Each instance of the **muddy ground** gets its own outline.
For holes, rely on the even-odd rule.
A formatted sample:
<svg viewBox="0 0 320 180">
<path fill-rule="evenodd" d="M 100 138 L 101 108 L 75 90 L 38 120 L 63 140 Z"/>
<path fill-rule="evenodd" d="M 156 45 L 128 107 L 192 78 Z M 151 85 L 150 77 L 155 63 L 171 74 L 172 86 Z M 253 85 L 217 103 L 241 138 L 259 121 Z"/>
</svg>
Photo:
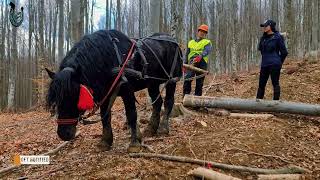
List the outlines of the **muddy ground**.
<svg viewBox="0 0 320 180">
<path fill-rule="evenodd" d="M 171 121 L 171 130 L 169 136 L 160 136 L 151 138 L 145 143 L 158 153 L 208 160 L 229 164 L 273 169 L 287 166 L 291 164 L 308 169 L 313 172 L 306 174 L 307 179 L 320 179 L 320 118 L 296 115 L 282 114 L 275 113 L 273 118 L 266 119 L 252 118 L 236 118 L 216 116 L 210 111 L 200 111 L 200 116 L 180 117 Z M 97 148 L 102 132 L 102 127 L 100 123 L 88 126 L 79 126 L 81 133 L 78 138 L 55 155 L 51 155 L 51 165 L 24 165 L 13 171 L 0 175 L 0 179 L 16 179 L 22 177 L 30 179 L 193 179 L 187 175 L 188 171 L 199 166 L 191 164 L 172 162 L 156 159 L 138 159 L 130 158 L 127 152 L 129 141 L 129 132 L 125 127 L 124 107 L 118 98 L 113 109 L 112 124 L 114 135 L 114 144 L 111 151 L 102 151 Z M 41 109 L 23 113 L 0 113 L 0 169 L 12 165 L 12 158 L 14 154 L 27 155 L 41 154 L 56 147 L 61 143 L 56 133 L 56 124 L 48 112 Z M 316 104 L 320 104 L 320 64 L 315 61 L 302 61 L 293 61 L 285 65 L 281 76 L 282 100 Z M 231 76 L 227 75 L 211 76 L 207 77 L 204 89 L 208 96 L 254 98 L 257 89 L 258 79 L 258 70 L 250 72 L 246 72 Z M 136 94 L 141 105 L 137 105 L 141 130 L 145 127 L 151 112 L 150 107 L 146 105 L 146 92 L 140 92 Z M 250 173 L 244 173 L 232 171 L 220 171 L 244 179 L 255 179 L 257 175 Z M 181 102 L 182 83 L 179 83 L 177 91 L 176 102 Z M 272 99 L 272 88 L 269 81 L 265 98 Z M 221 84 L 208 88 L 212 82 Z M 200 121 L 204 121 L 208 126 L 201 125 Z"/>
</svg>

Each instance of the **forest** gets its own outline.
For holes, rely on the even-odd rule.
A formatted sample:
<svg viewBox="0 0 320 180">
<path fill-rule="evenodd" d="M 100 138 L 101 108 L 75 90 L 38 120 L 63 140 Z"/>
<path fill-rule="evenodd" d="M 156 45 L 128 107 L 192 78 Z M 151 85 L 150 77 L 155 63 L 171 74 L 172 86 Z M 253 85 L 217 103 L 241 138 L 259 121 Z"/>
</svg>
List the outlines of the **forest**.
<svg viewBox="0 0 320 180">
<path fill-rule="evenodd" d="M 16 11 L 20 11 L 20 7 L 24 7 L 24 19 L 21 26 L 15 27 L 10 24 L 9 17 L 10 11 L 9 0 L 1 0 L 0 7 L 1 14 L 0 23 L 0 109 L 22 110 L 43 103 L 45 96 L 45 90 L 48 77 L 44 72 L 44 67 L 58 67 L 59 63 L 75 42 L 79 41 L 83 35 L 89 34 L 100 29 L 118 29 L 133 38 L 145 37 L 156 32 L 165 32 L 170 34 L 178 40 L 182 48 L 186 48 L 187 42 L 195 37 L 197 27 L 201 24 L 207 24 L 209 28 L 208 38 L 212 40 L 214 49 L 210 56 L 209 66 L 210 72 L 218 74 L 227 73 L 235 73 L 241 71 L 249 71 L 260 64 L 260 55 L 257 49 L 257 44 L 262 33 L 259 25 L 267 19 L 272 19 L 277 22 L 278 31 L 287 33 L 286 43 L 288 47 L 290 57 L 303 57 L 309 52 L 318 50 L 320 45 L 320 3 L 316 0 L 186 0 L 161 0 L 157 1 L 147 0 L 132 1 L 128 0 L 64 0 L 19 0 L 11 1 L 17 5 Z"/>
<path fill-rule="evenodd" d="M 308 179 L 320 179 L 320 0 L 0 0 L 0 169 L 0 179 L 191 179 L 200 178 L 224 180 L 229 179 L 285 179 L 289 180 Z M 35 165 L 25 162 L 26 156 L 45 159 L 47 164 Z M 189 54 L 193 63 L 183 64 Z M 208 59 L 208 69 L 199 66 Z M 188 77 L 188 73 L 197 71 L 196 77 Z M 203 45 L 200 56 L 197 49 L 199 44 Z M 202 54 L 209 49 L 209 58 Z M 270 59 L 273 64 L 262 65 Z M 206 37 L 197 42 L 199 36 Z M 191 57 L 192 52 L 198 55 Z"/>
</svg>

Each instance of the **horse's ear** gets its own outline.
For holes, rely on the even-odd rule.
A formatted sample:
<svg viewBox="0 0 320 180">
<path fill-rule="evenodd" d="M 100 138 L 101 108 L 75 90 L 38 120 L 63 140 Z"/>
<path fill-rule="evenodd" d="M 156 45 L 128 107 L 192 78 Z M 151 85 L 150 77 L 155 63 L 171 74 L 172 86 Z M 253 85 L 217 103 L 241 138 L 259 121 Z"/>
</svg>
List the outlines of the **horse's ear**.
<svg viewBox="0 0 320 180">
<path fill-rule="evenodd" d="M 44 69 L 46 70 L 48 74 L 51 79 L 54 79 L 55 75 L 55 73 L 46 68 Z"/>
</svg>

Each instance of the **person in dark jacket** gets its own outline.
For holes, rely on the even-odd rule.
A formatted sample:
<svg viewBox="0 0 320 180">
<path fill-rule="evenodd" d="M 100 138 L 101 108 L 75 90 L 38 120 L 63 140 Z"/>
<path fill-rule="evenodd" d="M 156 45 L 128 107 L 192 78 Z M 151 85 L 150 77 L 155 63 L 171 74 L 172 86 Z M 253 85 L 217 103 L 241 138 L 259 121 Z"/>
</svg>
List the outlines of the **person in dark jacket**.
<svg viewBox="0 0 320 180">
<path fill-rule="evenodd" d="M 259 86 L 256 98 L 259 99 L 263 99 L 265 91 L 265 87 L 267 83 L 269 76 L 271 76 L 272 83 L 274 91 L 273 100 L 280 100 L 280 88 L 279 81 L 281 68 L 284 61 L 288 54 L 283 37 L 280 34 L 276 29 L 276 23 L 272 20 L 267 20 L 262 24 L 260 24 L 264 31 L 263 35 L 260 40 L 258 47 L 258 50 L 261 52 L 262 58 L 259 81 Z"/>
</svg>

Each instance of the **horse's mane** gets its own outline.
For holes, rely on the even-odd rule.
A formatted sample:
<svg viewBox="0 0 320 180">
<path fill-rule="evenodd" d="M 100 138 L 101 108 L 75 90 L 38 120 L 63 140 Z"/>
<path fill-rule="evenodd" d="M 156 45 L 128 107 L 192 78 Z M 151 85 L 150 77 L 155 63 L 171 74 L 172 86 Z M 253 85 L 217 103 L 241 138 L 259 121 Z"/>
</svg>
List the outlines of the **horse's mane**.
<svg viewBox="0 0 320 180">
<path fill-rule="evenodd" d="M 131 44 L 130 40 L 127 36 L 120 32 L 115 30 L 100 30 L 92 34 L 84 36 L 80 41 L 76 43 L 70 51 L 66 55 L 62 61 L 54 79 L 50 85 L 47 100 L 47 106 L 51 107 L 59 104 L 64 96 L 61 95 L 70 95 L 74 94 L 76 90 L 71 83 L 71 76 L 75 75 L 74 80 L 78 81 L 78 83 L 85 84 L 94 90 L 94 96 L 97 98 L 101 98 L 102 93 L 111 79 L 111 69 L 116 66 L 118 66 L 118 60 L 112 42 L 109 37 L 116 38 L 118 42 L 116 43 L 119 50 L 119 54 L 125 56 Z M 74 69 L 74 72 L 62 69 L 67 67 Z"/>
<path fill-rule="evenodd" d="M 117 38 L 118 42 L 116 43 L 119 50 L 120 55 L 123 55 L 127 53 L 131 43 L 130 39 L 127 36 L 120 32 L 115 30 L 100 30 L 92 34 L 84 36 L 67 54 L 61 63 L 60 70 L 66 67 L 72 67 L 81 75 L 80 82 L 88 85 L 89 86 L 93 84 L 87 79 L 100 79 L 99 75 L 103 74 L 105 75 L 110 74 L 112 67 L 118 66 L 118 62 L 114 48 L 114 47 L 108 36 L 108 34 L 113 38 Z"/>
</svg>

